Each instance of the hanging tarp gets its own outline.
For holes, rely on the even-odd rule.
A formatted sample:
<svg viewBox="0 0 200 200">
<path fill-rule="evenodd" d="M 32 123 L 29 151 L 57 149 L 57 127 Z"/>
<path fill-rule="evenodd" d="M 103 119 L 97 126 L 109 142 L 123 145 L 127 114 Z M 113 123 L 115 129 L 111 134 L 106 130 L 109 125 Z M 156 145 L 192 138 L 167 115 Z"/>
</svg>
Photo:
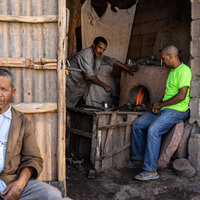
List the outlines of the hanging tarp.
<svg viewBox="0 0 200 200">
<path fill-rule="evenodd" d="M 131 7 L 132 8 L 126 9 L 120 9 L 116 8 L 117 12 L 113 12 L 111 9 L 111 5 L 109 3 L 106 10 L 102 17 L 99 17 L 91 5 L 91 0 L 86 0 L 82 7 L 81 13 L 82 43 L 82 48 L 88 47 L 92 45 L 93 41 L 96 37 L 101 36 L 105 38 L 108 43 L 106 51 L 104 53 L 108 56 L 113 57 L 120 61 L 120 62 L 125 63 L 126 58 L 128 50 L 129 43 L 131 35 L 132 26 L 135 14 L 136 4 Z M 111 101 L 109 94 L 105 92 L 103 88 L 100 87 L 93 84 L 90 89 L 89 94 L 87 98 L 87 104 L 92 105 L 99 105 L 90 100 L 101 101 Z M 112 75 L 112 67 L 106 65 L 102 65 L 98 77 L 99 79 L 112 87 L 114 91 L 117 90 L 117 85 L 115 79 Z"/>
</svg>

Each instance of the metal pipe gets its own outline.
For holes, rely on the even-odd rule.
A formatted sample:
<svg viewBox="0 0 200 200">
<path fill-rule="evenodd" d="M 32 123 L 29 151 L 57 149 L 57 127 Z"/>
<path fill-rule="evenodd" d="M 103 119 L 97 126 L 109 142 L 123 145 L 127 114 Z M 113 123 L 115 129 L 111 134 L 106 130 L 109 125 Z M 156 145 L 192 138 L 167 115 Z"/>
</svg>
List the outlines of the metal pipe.
<svg viewBox="0 0 200 200">
<path fill-rule="evenodd" d="M 71 68 L 70 63 L 66 58 L 66 67 L 67 65 L 66 69 L 72 71 L 82 72 L 82 70 L 81 69 Z"/>
</svg>

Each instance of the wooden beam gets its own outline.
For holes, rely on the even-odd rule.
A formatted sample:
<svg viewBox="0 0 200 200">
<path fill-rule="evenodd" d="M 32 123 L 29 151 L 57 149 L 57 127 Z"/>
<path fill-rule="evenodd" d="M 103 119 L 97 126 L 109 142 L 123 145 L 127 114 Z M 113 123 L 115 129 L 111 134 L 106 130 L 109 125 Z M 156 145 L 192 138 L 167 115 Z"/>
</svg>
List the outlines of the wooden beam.
<svg viewBox="0 0 200 200">
<path fill-rule="evenodd" d="M 6 58 L 0 57 L 0 66 L 5 67 L 17 67 L 15 66 L 20 67 L 25 67 L 26 65 L 26 59 L 24 58 Z"/>
<path fill-rule="evenodd" d="M 57 59 L 50 59 L 40 58 L 34 59 L 16 58 L 6 58 L 0 57 L 0 67 L 12 67 L 23 68 L 40 69 L 52 69 L 56 70 L 57 68 Z"/>
<path fill-rule="evenodd" d="M 92 138 L 92 133 L 88 132 L 86 132 L 76 129 L 68 127 L 66 128 L 67 132 L 68 132 L 78 135 L 86 137 L 90 139 Z"/>
<path fill-rule="evenodd" d="M 35 58 L 34 60 L 33 58 L 33 63 L 36 64 L 42 65 L 50 63 L 57 63 L 57 59 L 53 59 L 41 58 Z"/>
<path fill-rule="evenodd" d="M 34 64 L 33 69 L 47 69 L 56 70 L 57 68 L 57 63 L 48 63 L 50 64 L 40 65 L 35 65 Z M 31 68 L 31 67 L 30 66 L 30 68 Z"/>
<path fill-rule="evenodd" d="M 11 104 L 13 108 L 14 107 L 17 110 L 26 114 L 35 113 L 42 113 L 57 112 L 57 103 L 48 103 L 44 102 L 46 103 L 13 103 Z"/>
<path fill-rule="evenodd" d="M 129 143 L 125 145 L 124 146 L 119 148 L 104 155 L 96 159 L 96 161 L 100 161 L 101 160 L 106 159 L 118 153 L 119 153 L 124 150 L 130 147 L 131 145 L 131 143 Z"/>
<path fill-rule="evenodd" d="M 135 121 L 130 121 L 126 122 L 115 124 L 102 126 L 97 129 L 102 130 L 110 129 L 113 128 L 111 129 L 118 128 L 126 126 L 133 125 L 131 124 Z"/>
<path fill-rule="evenodd" d="M 33 16 L 23 16 L 7 15 L 0 15 L 0 22 L 14 22 L 31 23 L 57 23 L 58 21 L 58 16 L 56 15 L 49 15 Z"/>
<path fill-rule="evenodd" d="M 65 150 L 66 124 L 66 115 L 65 94 L 66 84 L 65 77 L 65 73 L 66 63 L 65 65 L 66 57 L 66 53 L 67 49 L 66 44 L 66 35 L 67 23 L 70 23 L 67 20 L 69 14 L 69 10 L 67 9 L 66 8 L 66 0 L 59 0 L 58 3 L 58 33 L 57 52 L 57 56 L 58 60 L 57 67 L 57 84 L 58 88 L 57 92 L 58 100 L 58 138 L 57 153 L 58 175 L 58 181 L 63 181 L 66 188 L 66 176 L 65 178 L 66 172 Z"/>
</svg>

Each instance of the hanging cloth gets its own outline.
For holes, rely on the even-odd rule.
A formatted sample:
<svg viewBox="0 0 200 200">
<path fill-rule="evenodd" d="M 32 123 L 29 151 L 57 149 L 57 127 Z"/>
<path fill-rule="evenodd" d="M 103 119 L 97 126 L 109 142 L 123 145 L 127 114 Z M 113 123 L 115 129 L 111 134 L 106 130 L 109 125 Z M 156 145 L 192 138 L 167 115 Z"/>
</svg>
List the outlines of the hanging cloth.
<svg viewBox="0 0 200 200">
<path fill-rule="evenodd" d="M 99 17 L 91 5 L 91 0 L 86 0 L 82 7 L 81 12 L 81 20 L 82 42 L 82 48 L 85 48 L 91 46 L 93 42 L 96 37 L 101 36 L 107 40 L 108 44 L 104 54 L 110 57 L 115 58 L 121 62 L 125 63 L 129 45 L 134 17 L 137 3 L 128 9 L 123 9 L 115 8 L 118 12 L 113 12 L 109 3 L 105 12 L 102 17 Z M 86 102 L 89 105 L 93 105 L 100 106 L 90 100 L 101 101 L 112 101 L 108 93 L 106 93 L 104 89 L 92 83 Z M 112 75 L 112 67 L 105 65 L 101 65 L 100 71 L 97 77 L 102 81 L 113 88 L 115 92 L 118 88 L 115 79 Z"/>
</svg>

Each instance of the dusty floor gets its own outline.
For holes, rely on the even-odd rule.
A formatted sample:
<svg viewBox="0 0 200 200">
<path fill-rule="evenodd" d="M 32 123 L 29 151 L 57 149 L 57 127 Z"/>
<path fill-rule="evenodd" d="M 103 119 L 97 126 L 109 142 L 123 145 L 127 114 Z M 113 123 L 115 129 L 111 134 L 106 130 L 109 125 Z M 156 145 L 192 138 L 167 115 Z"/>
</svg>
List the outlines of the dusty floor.
<svg viewBox="0 0 200 200">
<path fill-rule="evenodd" d="M 85 170 L 82 172 L 72 166 L 67 165 L 67 184 L 68 196 L 74 200 L 200 200 L 200 180 L 196 176 L 192 178 L 179 177 L 175 175 L 174 170 L 170 167 L 166 168 L 159 172 L 160 178 L 156 180 L 146 181 L 138 181 L 133 179 L 133 176 L 140 172 L 140 169 L 131 169 L 123 168 L 115 170 L 109 170 L 105 172 L 96 175 L 95 179 L 90 179 L 87 177 L 88 169 L 92 169 L 91 167 L 85 164 L 82 164 Z"/>
</svg>

